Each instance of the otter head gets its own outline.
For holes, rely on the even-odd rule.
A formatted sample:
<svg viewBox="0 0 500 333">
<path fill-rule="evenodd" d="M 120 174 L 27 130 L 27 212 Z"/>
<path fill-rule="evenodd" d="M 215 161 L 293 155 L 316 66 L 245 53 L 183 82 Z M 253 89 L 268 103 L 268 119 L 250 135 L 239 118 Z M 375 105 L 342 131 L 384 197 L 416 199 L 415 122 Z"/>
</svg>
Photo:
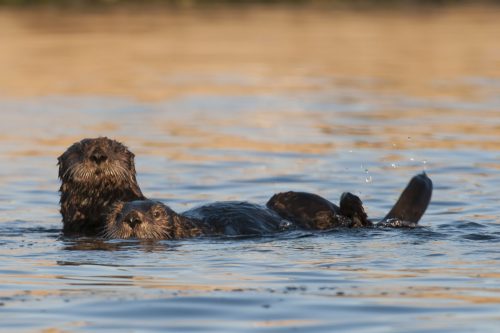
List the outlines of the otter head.
<svg viewBox="0 0 500 333">
<path fill-rule="evenodd" d="M 59 177 L 63 182 L 68 182 L 80 184 L 90 187 L 100 185 L 104 185 L 110 187 L 117 187 L 121 184 L 126 184 L 131 182 L 136 183 L 135 176 L 134 154 L 129 151 L 124 145 L 117 141 L 104 137 L 98 137 L 100 138 L 84 139 L 71 145 L 58 159 L 59 171 Z"/>
<path fill-rule="evenodd" d="M 61 212 L 63 219 L 63 232 L 67 235 L 95 235 L 101 231 L 105 223 L 104 219 L 109 210 L 110 206 L 116 202 L 138 200 L 145 199 L 137 183 L 134 162 L 134 155 L 122 143 L 104 137 L 89 139 L 84 139 L 71 145 L 58 159 L 59 171 L 59 176 L 61 180 L 60 195 Z"/>
<path fill-rule="evenodd" d="M 118 202 L 114 204 L 107 216 L 104 231 L 104 237 L 112 239 L 127 239 L 131 238 L 140 239 L 169 239 L 173 238 L 170 232 L 175 214 L 170 208 L 160 202 L 151 200 L 137 200 L 129 202 Z"/>
</svg>

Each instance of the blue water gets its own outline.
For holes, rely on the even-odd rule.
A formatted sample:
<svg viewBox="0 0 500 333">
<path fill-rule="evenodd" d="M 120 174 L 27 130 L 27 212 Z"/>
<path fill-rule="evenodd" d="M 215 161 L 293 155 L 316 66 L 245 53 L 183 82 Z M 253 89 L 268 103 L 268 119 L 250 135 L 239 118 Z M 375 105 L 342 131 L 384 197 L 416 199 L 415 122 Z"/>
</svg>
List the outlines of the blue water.
<svg viewBox="0 0 500 333">
<path fill-rule="evenodd" d="M 54 329 L 65 331 L 115 331 L 282 332 L 286 331 L 313 332 L 349 331 L 366 332 L 495 332 L 500 324 L 500 237 L 498 189 L 500 185 L 500 100 L 495 93 L 479 100 L 416 98 L 399 94 L 378 96 L 362 89 L 325 89 L 313 92 L 235 95 L 189 95 L 158 102 L 141 102 L 126 98 L 53 96 L 25 99 L 5 98 L 1 100 L 0 147 L 0 323 L 3 331 L 35 331 Z M 416 229 L 334 230 L 327 232 L 290 232 L 271 237 L 240 239 L 219 238 L 151 242 L 61 238 L 56 158 L 74 141 L 103 134 L 122 141 L 135 153 L 139 184 L 148 197 L 159 199 L 179 211 L 216 200 L 245 200 L 264 204 L 273 193 L 288 190 L 312 191 L 337 202 L 343 190 L 360 195 L 370 217 L 382 217 L 389 210 L 412 175 L 424 171 L 434 180 L 434 194 L 428 211 Z"/>
</svg>

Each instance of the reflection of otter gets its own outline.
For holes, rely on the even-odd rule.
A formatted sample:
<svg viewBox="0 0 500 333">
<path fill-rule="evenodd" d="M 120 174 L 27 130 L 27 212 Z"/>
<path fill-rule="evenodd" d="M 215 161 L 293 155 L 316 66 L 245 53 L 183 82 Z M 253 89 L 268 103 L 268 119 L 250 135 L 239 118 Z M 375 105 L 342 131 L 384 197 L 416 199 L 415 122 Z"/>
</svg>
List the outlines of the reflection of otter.
<svg viewBox="0 0 500 333">
<path fill-rule="evenodd" d="M 71 145 L 58 159 L 59 163 L 59 177 L 63 183 L 60 188 L 61 198 L 60 196 L 61 212 L 63 219 L 63 232 L 67 235 L 98 235 L 104 226 L 104 218 L 112 204 L 118 201 L 128 201 L 145 199 L 137 183 L 135 175 L 134 156 L 125 146 L 118 142 L 104 137 L 92 139 L 84 139 Z"/>
<path fill-rule="evenodd" d="M 322 230 L 340 227 L 360 227 L 373 226 L 372 222 L 368 220 L 360 199 L 349 192 L 342 195 L 339 207 L 318 195 L 301 192 L 287 192 L 274 195 L 269 201 L 266 207 L 244 202 L 218 202 L 193 209 L 179 214 L 160 202 L 149 200 L 140 200 L 129 202 L 117 202 L 107 216 L 104 232 L 105 238 L 172 239 L 188 238 L 204 235 L 261 235 L 298 228 L 309 230 Z M 432 191 L 432 182 L 424 173 L 412 178 L 396 204 L 385 218 L 378 222 L 375 226 L 406 227 L 414 227 L 427 208 Z"/>
</svg>

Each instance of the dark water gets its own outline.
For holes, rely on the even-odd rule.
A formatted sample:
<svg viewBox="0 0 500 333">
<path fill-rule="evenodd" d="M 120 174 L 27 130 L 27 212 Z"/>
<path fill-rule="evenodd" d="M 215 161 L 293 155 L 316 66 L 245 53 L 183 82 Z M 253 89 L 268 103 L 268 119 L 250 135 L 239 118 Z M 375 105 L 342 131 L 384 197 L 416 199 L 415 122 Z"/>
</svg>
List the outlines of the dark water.
<svg viewBox="0 0 500 333">
<path fill-rule="evenodd" d="M 496 332 L 500 326 L 500 213 L 498 190 L 500 186 L 500 79 L 482 75 L 472 76 L 457 69 L 457 78 L 428 83 L 437 87 L 447 87 L 445 94 L 436 96 L 425 89 L 416 94 L 396 89 L 386 90 L 387 81 L 355 75 L 349 78 L 310 73 L 251 76 L 229 68 L 222 72 L 199 75 L 165 75 L 163 88 L 186 86 L 183 94 L 155 100 L 93 93 L 30 93 L 28 97 L 9 92 L 0 101 L 0 326 L 2 331 L 100 331 L 309 332 L 353 331 L 362 332 Z M 208 202 L 220 200 L 245 200 L 264 204 L 273 193 L 286 190 L 301 190 L 318 193 L 336 202 L 344 190 L 361 196 L 370 217 L 382 217 L 391 208 L 409 178 L 425 170 L 434 182 L 433 200 L 418 229 L 338 230 L 327 232 L 290 232 L 271 237 L 239 239 L 220 238 L 151 242 L 61 238 L 56 157 L 76 140 L 105 134 L 125 142 L 135 154 L 139 182 L 146 196 L 159 199 L 180 211 Z M 276 80 L 300 82 L 262 92 L 257 88 L 276 84 Z M 200 84 L 211 92 L 197 90 Z"/>
</svg>

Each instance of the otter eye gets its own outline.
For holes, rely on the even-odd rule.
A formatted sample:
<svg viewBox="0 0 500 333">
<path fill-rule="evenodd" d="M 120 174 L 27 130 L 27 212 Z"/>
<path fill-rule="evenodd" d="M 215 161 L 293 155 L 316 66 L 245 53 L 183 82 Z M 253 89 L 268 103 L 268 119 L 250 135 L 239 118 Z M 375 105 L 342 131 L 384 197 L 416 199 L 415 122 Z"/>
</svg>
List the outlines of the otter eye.
<svg viewBox="0 0 500 333">
<path fill-rule="evenodd" d="M 158 210 L 157 210 L 153 212 L 153 217 L 155 218 L 159 218 L 161 216 L 161 212 Z"/>
</svg>

